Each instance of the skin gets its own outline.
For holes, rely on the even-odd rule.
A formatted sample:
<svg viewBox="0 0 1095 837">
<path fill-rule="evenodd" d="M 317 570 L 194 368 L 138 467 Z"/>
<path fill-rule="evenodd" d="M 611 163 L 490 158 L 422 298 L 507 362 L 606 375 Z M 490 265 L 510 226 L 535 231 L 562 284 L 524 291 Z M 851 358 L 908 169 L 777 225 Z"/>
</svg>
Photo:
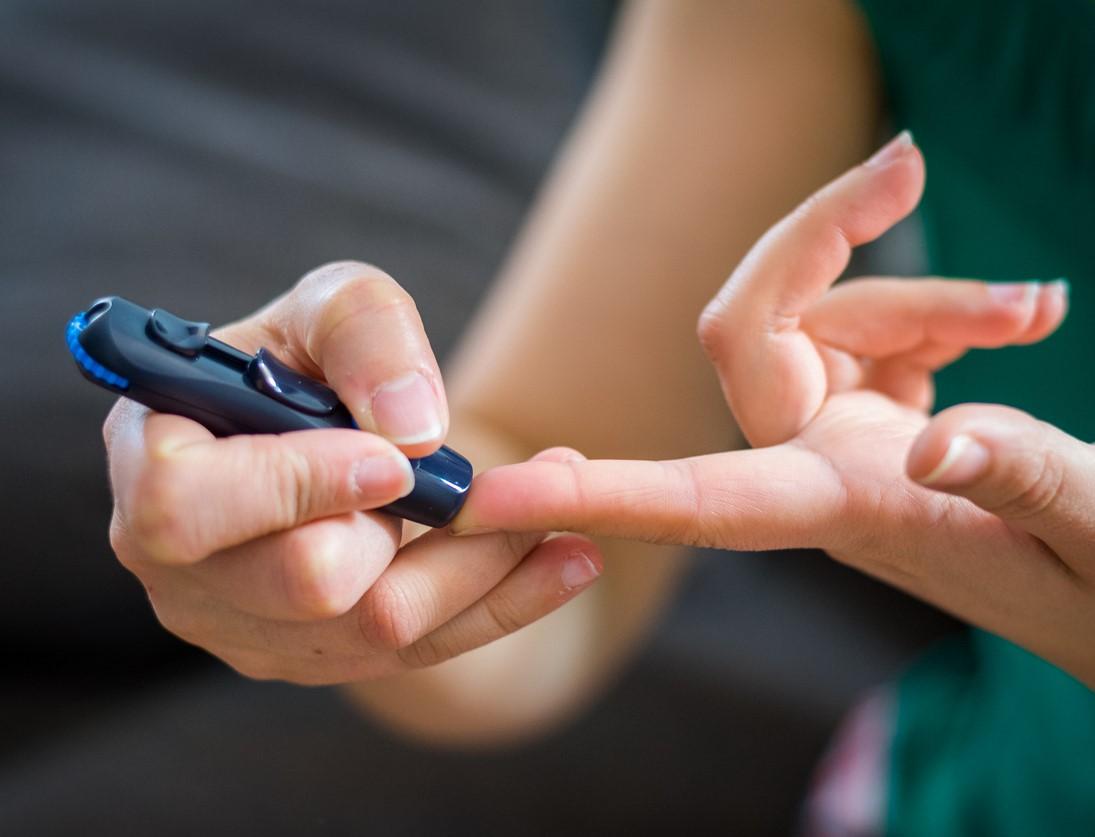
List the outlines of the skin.
<svg viewBox="0 0 1095 837">
<path fill-rule="evenodd" d="M 453 529 L 466 532 L 529 526 L 737 549 L 812 546 L 1029 648 L 1095 686 L 1095 649 L 1087 639 L 1095 623 L 1089 540 L 1095 529 L 1095 450 L 1018 411 L 991 405 L 958 406 L 929 421 L 932 371 L 974 347 L 989 348 L 1043 339 L 1061 323 L 1068 303 L 1063 283 L 991 286 L 969 281 L 862 279 L 829 289 L 847 264 L 851 248 L 875 238 L 913 209 L 922 191 L 925 166 L 907 134 L 809 199 L 762 238 L 700 317 L 699 336 L 718 372 L 728 404 L 754 449 L 664 462 L 619 461 L 547 463 L 502 467 L 482 476 Z"/>
<path fill-rule="evenodd" d="M 544 537 L 530 486 L 546 473 L 542 498 L 570 527 L 608 531 L 649 539 L 620 508 L 622 497 L 648 503 L 662 496 L 664 465 L 634 462 L 653 492 L 619 494 L 617 465 L 583 464 L 572 450 L 552 448 L 527 470 L 497 470 L 477 483 L 463 527 L 534 529 L 525 535 L 421 533 L 372 511 L 407 491 L 404 455 L 424 455 L 446 441 L 470 457 L 479 472 L 561 443 L 598 458 L 671 461 L 743 445 L 695 334 L 696 316 L 763 232 L 805 196 L 870 152 L 881 111 L 874 55 L 863 22 L 844 0 L 711 2 L 634 2 L 625 14 L 598 82 L 511 256 L 445 377 L 448 396 L 412 302 L 391 277 L 363 263 L 339 263 L 318 269 L 265 309 L 219 333 L 247 351 L 266 345 L 291 365 L 330 382 L 367 432 L 329 431 L 216 440 L 194 423 L 120 401 L 105 428 L 116 505 L 111 538 L 120 560 L 144 583 L 163 625 L 249 675 L 305 683 L 345 683 L 348 697 L 392 726 L 435 743 L 499 743 L 534 734 L 581 709 L 631 656 L 685 568 L 680 548 L 610 538 Z M 820 440 L 825 424 L 816 420 L 893 422 L 895 442 L 877 451 L 887 471 L 900 477 L 902 457 L 926 423 L 924 358 L 907 347 L 873 345 L 887 333 L 856 332 L 862 344 L 842 345 L 839 338 L 890 304 L 889 322 L 912 310 L 925 326 L 941 311 L 946 350 L 1034 339 L 1054 325 L 1054 290 L 1040 291 L 1033 320 L 1029 303 L 994 299 L 978 284 L 850 284 L 826 293 L 833 265 L 827 262 L 798 325 L 785 331 L 786 352 L 748 351 L 774 369 L 799 370 L 794 411 L 766 430 L 763 410 L 741 425 L 752 441 L 771 445 L 807 416 Z M 575 473 L 604 474 L 597 522 L 587 517 L 562 483 Z M 803 543 L 809 516 L 800 504 L 767 522 L 782 543 Z M 830 516 L 832 530 L 848 535 L 835 556 L 856 555 L 856 541 L 887 534 L 860 520 Z M 769 463 L 765 488 L 775 498 L 794 494 L 764 450 L 737 453 L 734 468 Z M 900 194 L 883 194 L 885 218 L 908 211 L 919 189 L 914 177 Z M 690 542 L 686 518 L 668 514 L 654 539 Z M 705 342 L 710 349 L 733 337 L 730 321 L 715 309 Z M 805 447 L 791 465 L 815 469 L 821 486 L 840 486 Z M 764 331 L 731 296 L 721 303 L 757 333 Z M 734 410 L 747 412 L 757 386 L 747 376 Z M 714 495 L 739 513 L 751 510 L 724 490 Z M 753 301 L 773 309 L 757 281 Z M 719 373 L 735 365 L 731 354 L 719 357 Z"/>
<path fill-rule="evenodd" d="M 375 424 L 388 382 L 397 381 L 396 392 L 420 400 L 422 391 L 402 384 L 411 375 L 420 375 L 434 404 L 418 413 L 433 439 L 395 446 L 375 433 L 337 430 L 217 439 L 197 423 L 176 416 L 156 414 L 123 399 L 111 413 L 105 427 L 115 504 L 110 540 L 120 560 L 143 582 L 161 623 L 183 639 L 202 646 L 248 676 L 323 685 L 379 677 L 437 663 L 510 632 L 557 607 L 596 579 L 602 567 L 599 550 L 584 537 L 494 534 L 462 542 L 439 530 L 401 545 L 402 522 L 387 515 L 368 512 L 406 494 L 414 483 L 405 454 L 424 455 L 440 445 L 445 409 L 440 377 L 412 301 L 390 277 L 363 264 L 341 263 L 319 269 L 254 317 L 220 331 L 218 336 L 239 347 L 273 346 L 311 375 L 321 368 L 364 428 Z M 425 432 L 407 425 L 407 412 L 386 406 L 409 439 L 420 440 Z M 400 356 L 377 352 L 377 334 L 395 338 Z M 370 352 L 383 359 L 363 369 L 354 359 Z"/>
</svg>

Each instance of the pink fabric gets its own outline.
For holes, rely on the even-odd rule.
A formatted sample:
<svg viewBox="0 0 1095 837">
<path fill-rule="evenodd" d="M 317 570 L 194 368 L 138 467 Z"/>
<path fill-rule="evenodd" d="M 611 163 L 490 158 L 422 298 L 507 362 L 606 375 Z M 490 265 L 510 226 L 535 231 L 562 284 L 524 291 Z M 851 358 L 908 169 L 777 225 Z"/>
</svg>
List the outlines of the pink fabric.
<svg viewBox="0 0 1095 837">
<path fill-rule="evenodd" d="M 839 728 L 829 749 L 819 765 L 805 808 L 804 837 L 873 837 L 883 833 L 889 752 L 894 727 L 894 696 L 891 690 L 879 690 L 872 693 L 852 709 Z"/>
</svg>

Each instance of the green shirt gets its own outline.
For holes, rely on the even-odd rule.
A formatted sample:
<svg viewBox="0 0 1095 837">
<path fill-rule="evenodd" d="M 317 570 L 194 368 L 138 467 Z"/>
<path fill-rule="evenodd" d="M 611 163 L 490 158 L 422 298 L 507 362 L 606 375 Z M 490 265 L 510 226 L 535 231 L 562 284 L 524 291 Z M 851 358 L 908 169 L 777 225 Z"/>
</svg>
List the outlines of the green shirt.
<svg viewBox="0 0 1095 837">
<path fill-rule="evenodd" d="M 927 157 L 928 181 L 922 208 L 931 270 L 939 275 L 1004 280 L 1069 278 L 1072 283 L 1071 312 L 1058 333 L 1037 346 L 973 352 L 938 376 L 938 408 L 975 400 L 1017 406 L 1087 441 L 1095 439 L 1095 165 L 1095 3 L 1090 0 L 863 0 L 862 5 L 877 45 L 895 127 L 911 129 Z M 903 677 L 898 690 L 898 716 L 892 753 L 886 833 L 917 835 L 1095 835 L 1095 693 L 1053 667 L 997 637 L 974 631 L 927 654 Z"/>
</svg>

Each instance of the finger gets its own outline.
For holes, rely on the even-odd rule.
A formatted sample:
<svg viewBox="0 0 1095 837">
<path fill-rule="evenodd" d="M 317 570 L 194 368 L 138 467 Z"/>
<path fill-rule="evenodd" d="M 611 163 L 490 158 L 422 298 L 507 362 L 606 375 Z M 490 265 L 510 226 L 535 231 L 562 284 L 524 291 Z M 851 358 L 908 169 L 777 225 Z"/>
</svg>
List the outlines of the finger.
<svg viewBox="0 0 1095 837">
<path fill-rule="evenodd" d="M 339 395 L 362 429 L 377 433 L 400 447 L 406 455 L 420 458 L 439 448 L 448 430 L 448 412 L 441 375 L 414 301 L 396 281 L 379 269 L 359 262 L 337 262 L 319 268 L 304 277 L 294 291 L 277 301 L 259 318 L 281 335 L 289 355 L 309 371 L 319 370 Z M 225 333 L 229 340 L 233 332 L 231 327 Z"/>
<path fill-rule="evenodd" d="M 463 510 L 452 525 L 455 532 L 475 532 L 493 528 L 517 531 L 565 530 L 664 543 L 678 543 L 738 549 L 770 549 L 797 546 L 827 546 L 842 533 L 834 521 L 844 493 L 839 477 L 821 458 L 796 445 L 781 446 L 662 462 L 596 460 L 564 463 L 529 463 L 499 467 L 478 476 Z"/>
<path fill-rule="evenodd" d="M 753 248 L 700 317 L 699 337 L 717 369 L 728 401 L 745 434 L 755 446 L 774 444 L 791 438 L 819 409 L 827 392 L 824 367 L 809 338 L 798 329 L 799 317 L 824 294 L 844 269 L 854 247 L 875 239 L 915 208 L 924 184 L 923 160 L 907 134 L 902 134 L 871 159 L 827 185 L 770 230 Z"/>
<path fill-rule="evenodd" d="M 903 404 L 923 412 L 929 411 L 934 403 L 935 393 L 934 381 L 930 369 L 916 361 L 899 356 L 868 363 L 861 382 L 862 386 L 886 395 L 898 403 Z"/>
<path fill-rule="evenodd" d="M 276 435 L 236 436 L 217 440 L 197 423 L 168 414 L 142 413 L 112 431 L 111 472 L 117 503 L 119 524 L 135 542 L 146 559 L 168 564 L 193 564 L 212 553 L 316 519 L 362 509 L 377 508 L 407 494 L 413 486 L 413 473 L 404 455 L 378 436 L 354 430 L 315 430 Z"/>
<path fill-rule="evenodd" d="M 540 545 L 497 585 L 471 606 L 400 652 L 400 657 L 414 668 L 436 664 L 513 633 L 547 615 L 589 587 L 603 571 L 603 560 L 597 547 L 587 539 L 575 536 L 564 536 L 547 541 Z"/>
<path fill-rule="evenodd" d="M 1041 539 L 1077 572 L 1088 577 L 1095 577 L 1091 546 L 1095 539 L 1095 457 L 1092 447 L 1020 411 L 995 405 L 963 405 L 941 412 L 920 435 L 909 452 L 907 471 L 913 479 L 931 488 L 967 498 L 979 506 Z"/>
<path fill-rule="evenodd" d="M 497 584 L 545 537 L 542 532 L 525 534 L 499 533 L 467 538 L 457 538 L 440 529 L 424 535 L 403 548 L 389 567 L 364 595 L 357 609 L 361 632 L 371 647 L 394 651 L 406 648 L 471 605 Z"/>
<path fill-rule="evenodd" d="M 332 684 L 395 673 L 405 668 L 394 655 L 375 651 L 369 648 L 357 629 L 356 621 L 345 617 L 314 621 L 276 621 L 239 611 L 224 600 L 206 592 L 198 586 L 176 581 L 149 587 L 149 595 L 158 619 L 164 627 L 184 641 L 205 649 L 247 676 L 259 679 L 278 679 L 305 684 Z M 152 567 L 152 573 L 180 574 L 180 568 Z"/>
<path fill-rule="evenodd" d="M 1015 343 L 1030 343 L 1044 338 L 1060 325 L 1067 307 L 1067 286 L 1060 282 L 1045 284 L 1034 282 L 989 284 L 984 282 L 941 279 L 868 279 L 846 281 L 824 296 L 802 316 L 802 328 L 820 342 L 862 357 L 878 358 L 915 353 L 923 347 L 993 348 Z"/>
<path fill-rule="evenodd" d="M 537 620 L 588 588 L 602 570 L 602 559 L 596 547 L 584 538 L 568 535 L 537 546 L 519 566 L 449 621 L 393 652 L 372 646 L 361 634 L 356 613 L 324 621 L 302 622 L 271 621 L 234 610 L 221 600 L 173 587 L 174 595 L 152 595 L 158 616 L 168 629 L 187 641 L 206 648 L 247 676 L 263 679 L 283 679 L 298 683 L 329 684 L 393 674 L 403 670 L 435 664 L 503 636 Z M 178 572 L 157 567 L 160 572 Z"/>
<path fill-rule="evenodd" d="M 474 603 L 497 584 L 545 538 L 545 531 L 535 531 L 528 534 L 496 533 L 467 538 L 455 538 L 447 531 L 436 531 L 424 535 L 403 548 L 394 562 L 364 597 L 359 607 L 361 629 L 373 646 L 396 651 L 405 649 Z M 529 461 L 543 463 L 584 461 L 582 454 L 570 448 L 556 447 L 541 452 Z"/>
<path fill-rule="evenodd" d="M 350 611 L 389 564 L 399 547 L 399 526 L 385 516 L 353 512 L 311 522 L 286 531 L 266 536 L 215 554 L 189 569 L 192 577 L 208 592 L 246 613 L 272 620 L 318 620 L 334 618 Z"/>
</svg>

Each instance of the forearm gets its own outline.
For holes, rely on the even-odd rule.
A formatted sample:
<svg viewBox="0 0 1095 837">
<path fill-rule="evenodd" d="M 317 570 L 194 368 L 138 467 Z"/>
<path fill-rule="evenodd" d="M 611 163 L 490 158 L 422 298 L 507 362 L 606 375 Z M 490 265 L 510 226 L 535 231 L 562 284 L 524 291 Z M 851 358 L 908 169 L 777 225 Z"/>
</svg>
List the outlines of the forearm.
<svg viewBox="0 0 1095 837">
<path fill-rule="evenodd" d="M 741 446 L 718 385 L 695 338 L 697 314 L 757 236 L 800 198 L 866 151 L 873 135 L 875 99 L 872 56 L 857 22 L 842 3 L 765 3 L 638 3 L 628 12 L 601 78 L 502 275 L 447 374 L 456 446 L 473 456 L 477 467 L 522 459 L 549 445 L 569 445 L 594 458 L 668 459 Z M 605 544 L 605 572 L 596 587 L 529 629 L 431 671 L 353 688 L 358 699 L 398 726 L 436 739 L 479 740 L 534 731 L 579 706 L 619 667 L 646 633 L 684 565 L 679 552 L 640 543 Z"/>
</svg>

